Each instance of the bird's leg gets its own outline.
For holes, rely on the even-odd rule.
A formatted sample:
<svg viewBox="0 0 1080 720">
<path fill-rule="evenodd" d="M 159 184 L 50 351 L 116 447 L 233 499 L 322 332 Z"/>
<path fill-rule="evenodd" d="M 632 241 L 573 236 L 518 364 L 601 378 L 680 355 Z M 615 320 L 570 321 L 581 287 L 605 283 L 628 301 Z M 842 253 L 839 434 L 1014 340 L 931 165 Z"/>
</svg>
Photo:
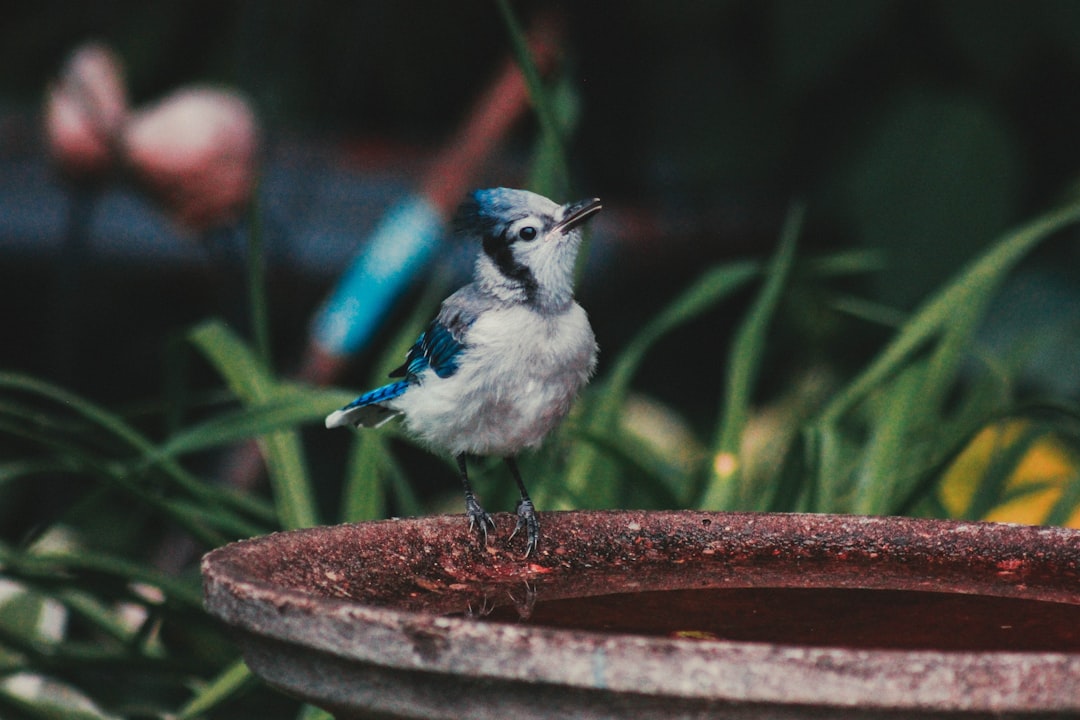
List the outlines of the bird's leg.
<svg viewBox="0 0 1080 720">
<path fill-rule="evenodd" d="M 488 527 L 495 528 L 494 523 L 490 515 L 484 510 L 476 499 L 467 475 L 466 458 L 464 454 L 455 455 L 464 489 L 466 514 L 468 518 L 470 530 L 474 530 L 479 527 L 486 546 Z"/>
<path fill-rule="evenodd" d="M 528 557 L 536 547 L 539 539 L 539 523 L 535 509 L 526 489 L 520 474 L 516 461 L 513 457 L 506 457 L 505 461 L 519 489 L 520 498 L 517 507 L 517 522 L 514 530 L 510 537 L 511 540 L 520 530 L 524 529 L 526 534 L 526 552 L 524 556 Z"/>
</svg>

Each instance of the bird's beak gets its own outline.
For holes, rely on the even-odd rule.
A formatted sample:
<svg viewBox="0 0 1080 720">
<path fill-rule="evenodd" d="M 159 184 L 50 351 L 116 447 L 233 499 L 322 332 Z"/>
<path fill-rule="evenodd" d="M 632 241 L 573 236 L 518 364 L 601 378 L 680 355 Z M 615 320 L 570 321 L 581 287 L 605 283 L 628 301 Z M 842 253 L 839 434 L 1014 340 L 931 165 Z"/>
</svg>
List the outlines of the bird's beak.
<svg viewBox="0 0 1080 720">
<path fill-rule="evenodd" d="M 552 228 L 552 232 L 565 234 L 582 223 L 603 208 L 599 198 L 592 198 L 576 202 L 565 204 L 563 211 L 563 219 Z"/>
</svg>

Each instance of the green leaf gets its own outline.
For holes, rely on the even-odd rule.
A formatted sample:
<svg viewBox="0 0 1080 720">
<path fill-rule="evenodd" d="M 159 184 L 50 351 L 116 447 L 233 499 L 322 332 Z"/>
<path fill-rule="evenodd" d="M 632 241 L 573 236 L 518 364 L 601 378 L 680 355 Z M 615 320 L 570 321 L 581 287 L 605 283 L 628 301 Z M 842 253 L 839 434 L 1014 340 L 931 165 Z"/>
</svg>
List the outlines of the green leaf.
<svg viewBox="0 0 1080 720">
<path fill-rule="evenodd" d="M 54 411 L 36 410 L 30 411 L 8 399 L 0 399 L 0 417 L 6 414 L 15 418 L 15 423 L 0 422 L 0 431 L 38 443 L 43 447 L 54 449 L 59 462 L 73 464 L 83 471 L 89 471 L 115 482 L 144 501 L 155 504 L 155 498 L 137 482 L 147 474 L 157 450 L 154 443 L 117 415 L 71 392 L 50 383 L 21 374 L 0 372 L 0 390 L 6 390 L 12 395 L 27 395 L 39 402 L 48 402 L 57 407 Z M 166 459 L 157 465 L 176 489 L 223 511 L 234 511 L 258 517 L 265 517 L 263 505 L 258 499 L 218 489 L 194 476 L 174 461 Z M 121 450 L 133 451 L 133 457 L 114 454 L 105 455 L 97 448 L 116 445 L 118 441 Z M 65 419 L 71 414 L 88 425 L 73 425 Z M 70 431 L 58 432 L 66 428 L 76 433 L 75 439 L 69 440 Z"/>
<path fill-rule="evenodd" d="M 895 376 L 914 354 L 947 330 L 952 330 L 950 353 L 961 347 L 963 338 L 969 336 L 992 294 L 1010 270 L 1033 248 L 1047 237 L 1080 219 L 1080 204 L 1073 204 L 1046 214 L 1006 235 L 987 252 L 971 263 L 939 291 L 930 296 L 869 366 L 832 399 L 820 415 L 820 422 L 827 424 L 835 423 L 890 377 Z"/>
<path fill-rule="evenodd" d="M 347 522 L 380 519 L 386 516 L 385 501 L 385 478 L 391 472 L 392 460 L 389 455 L 383 434 L 371 430 L 357 432 L 352 448 L 347 468 L 345 488 L 343 494 L 341 520 Z"/>
<path fill-rule="evenodd" d="M 323 420 L 329 408 L 339 407 L 352 399 L 350 394 L 339 391 L 306 389 L 287 392 L 263 403 L 249 405 L 239 410 L 218 414 L 203 422 L 178 432 L 158 448 L 154 461 L 230 444 L 278 431 L 294 428 L 299 425 Z"/>
<path fill-rule="evenodd" d="M 208 683 L 199 689 L 192 697 L 176 714 L 176 720 L 194 720 L 217 707 L 252 685 L 255 681 L 255 677 L 241 659 L 237 659 Z"/>
<path fill-rule="evenodd" d="M 251 315 L 252 336 L 257 355 L 263 367 L 269 371 L 271 367 L 271 344 L 268 302 L 266 290 L 266 271 L 263 241 L 263 230 L 259 205 L 260 192 L 257 186 L 251 194 L 249 213 L 249 227 L 247 235 L 246 259 L 247 265 L 246 270 L 248 290 L 248 302 Z"/>
<path fill-rule="evenodd" d="M 540 73 L 529 49 L 527 36 L 519 21 L 511 3 L 507 0 L 497 0 L 497 6 L 509 34 L 515 59 L 524 77 L 535 112 L 544 138 L 544 143 L 548 146 L 554 172 L 552 173 L 553 187 L 545 189 L 545 195 L 558 197 L 567 194 L 570 188 L 570 175 L 566 152 L 558 116 L 544 87 Z"/>
<path fill-rule="evenodd" d="M 284 528 L 292 529 L 318 525 L 316 506 L 299 436 L 295 431 L 276 431 L 262 436 L 259 441 L 264 455 L 279 519 Z M 232 391 L 247 405 L 257 405 L 280 397 L 281 388 L 243 343 L 224 324 L 217 321 L 210 321 L 197 326 L 190 335 L 192 341 L 221 374 Z"/>
<path fill-rule="evenodd" d="M 723 408 L 712 450 L 714 461 L 710 465 L 710 478 L 699 506 L 704 509 L 732 509 L 749 499 L 741 495 L 739 445 L 749 414 L 753 392 L 762 362 L 766 337 L 794 263 L 796 243 L 801 228 L 804 211 L 803 206 L 796 206 L 788 214 L 782 233 L 779 247 L 767 271 L 765 284 L 740 326 L 734 339 L 728 365 Z"/>
<path fill-rule="evenodd" d="M 1042 522 L 1047 525 L 1065 525 L 1080 508 L 1080 473 L 1074 472 L 1073 476 L 1064 487 L 1061 495 L 1052 507 Z"/>
<path fill-rule="evenodd" d="M 298 716 L 298 720 L 334 720 L 333 716 L 321 709 L 310 705 L 305 705 Z"/>
<path fill-rule="evenodd" d="M 824 436 L 846 437 L 858 454 L 858 463 L 852 468 L 847 452 L 822 460 L 818 465 L 822 493 L 820 510 L 882 513 L 921 504 L 920 495 L 933 491 L 936 468 L 982 425 L 1007 407 L 1011 382 L 996 362 L 982 354 L 973 341 L 991 297 L 1010 270 L 1039 242 L 1080 219 L 1080 205 L 1073 204 L 1045 214 L 1002 238 L 929 299 L 900 328 L 870 365 L 834 396 L 811 424 Z M 961 369 L 973 359 L 984 361 L 980 369 L 960 382 Z"/>
<path fill-rule="evenodd" d="M 586 433 L 596 435 L 615 432 L 618 419 L 634 376 L 648 351 L 667 333 L 698 316 L 738 290 L 758 274 L 759 266 L 751 261 L 719 266 L 708 271 L 649 322 L 642 329 L 627 345 L 616 360 L 605 381 L 590 390 L 583 399 L 583 415 L 580 422 Z M 597 507 L 612 507 L 617 496 L 617 466 L 607 458 L 597 445 L 589 443 L 576 443 L 572 449 L 562 487 L 569 497 L 584 498 L 589 505 Z M 542 499 L 543 505 L 551 504 L 549 500 Z"/>
<path fill-rule="evenodd" d="M 905 467 L 896 461 L 909 451 L 915 426 L 920 420 L 918 410 L 925 399 L 922 394 L 928 371 L 924 363 L 913 363 L 906 368 L 891 386 L 881 403 L 882 411 L 875 416 L 870 436 L 862 450 L 862 458 L 855 476 L 853 499 L 851 511 L 858 514 L 883 513 L 893 500 L 899 474 L 905 471 Z"/>
<path fill-rule="evenodd" d="M 47 553 L 34 553 L 16 550 L 5 544 L 0 544 L 0 563 L 7 576 L 18 579 L 42 588 L 44 583 L 70 579 L 73 573 L 91 573 L 119 580 L 124 584 L 136 582 L 161 589 L 168 601 L 180 607 L 202 612 L 202 593 L 196 582 L 187 582 L 158 571 L 144 564 L 82 547 L 69 551 L 51 551 Z"/>
</svg>

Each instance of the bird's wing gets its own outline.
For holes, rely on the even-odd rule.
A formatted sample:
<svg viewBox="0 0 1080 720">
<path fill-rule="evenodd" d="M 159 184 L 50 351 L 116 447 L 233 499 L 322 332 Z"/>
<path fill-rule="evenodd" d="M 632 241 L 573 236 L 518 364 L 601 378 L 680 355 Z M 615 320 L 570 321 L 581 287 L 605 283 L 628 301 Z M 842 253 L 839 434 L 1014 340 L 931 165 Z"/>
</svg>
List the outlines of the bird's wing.
<svg viewBox="0 0 1080 720">
<path fill-rule="evenodd" d="M 439 378 L 448 378 L 456 372 L 460 355 L 468 346 L 466 338 L 469 329 L 481 312 L 490 306 L 490 301 L 479 295 L 472 286 L 466 286 L 445 300 L 439 313 L 410 349 L 403 364 L 392 372 L 391 377 L 405 378 L 363 394 L 351 403 L 326 417 L 326 427 L 332 427 L 351 424 L 361 427 L 378 427 L 400 412 L 382 403 L 403 395 L 410 386 L 419 383 L 421 373 L 430 368 Z"/>
<path fill-rule="evenodd" d="M 425 369 L 430 368 L 441 378 L 451 377 L 458 368 L 458 357 L 467 346 L 464 340 L 465 332 L 475 318 L 463 318 L 457 315 L 445 318 L 441 312 L 440 316 L 433 320 L 408 352 L 405 363 L 391 373 L 391 377 L 404 377 L 410 380 L 417 378 Z"/>
<path fill-rule="evenodd" d="M 467 284 L 444 301 L 437 316 L 419 337 L 407 354 L 405 362 L 391 373 L 391 377 L 404 377 L 413 382 L 425 369 L 430 368 L 441 378 L 450 377 L 457 371 L 460 355 L 468 346 L 468 331 L 480 313 L 489 307 L 490 299 L 477 292 L 475 286 Z"/>
<path fill-rule="evenodd" d="M 349 404 L 327 416 L 325 423 L 327 428 L 345 426 L 350 424 L 360 427 L 378 427 L 397 415 L 398 411 L 380 404 L 403 394 L 410 384 L 407 380 L 401 380 L 365 393 Z"/>
<path fill-rule="evenodd" d="M 405 377 L 411 380 L 419 376 L 425 369 L 430 368 L 440 377 L 445 378 L 451 376 L 457 369 L 457 358 L 465 347 L 443 323 L 436 318 L 419 337 L 408 353 L 405 363 L 390 374 L 394 377 Z"/>
</svg>

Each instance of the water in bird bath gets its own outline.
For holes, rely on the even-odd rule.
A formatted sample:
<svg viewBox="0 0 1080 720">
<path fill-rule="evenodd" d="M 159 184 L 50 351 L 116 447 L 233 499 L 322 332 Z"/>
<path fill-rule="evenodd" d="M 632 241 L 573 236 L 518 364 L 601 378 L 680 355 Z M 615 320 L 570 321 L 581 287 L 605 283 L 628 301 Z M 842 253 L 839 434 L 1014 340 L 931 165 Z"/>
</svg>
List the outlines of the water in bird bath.
<svg viewBox="0 0 1080 720">
<path fill-rule="evenodd" d="M 1080 605 L 971 594 L 900 590 L 841 588 L 754 587 L 740 588 L 682 589 L 613 593 L 546 601 L 538 597 L 529 607 L 513 602 L 471 614 L 489 622 L 506 622 L 561 629 L 690 639 L 854 648 L 957 651 L 1080 652 Z"/>
</svg>

